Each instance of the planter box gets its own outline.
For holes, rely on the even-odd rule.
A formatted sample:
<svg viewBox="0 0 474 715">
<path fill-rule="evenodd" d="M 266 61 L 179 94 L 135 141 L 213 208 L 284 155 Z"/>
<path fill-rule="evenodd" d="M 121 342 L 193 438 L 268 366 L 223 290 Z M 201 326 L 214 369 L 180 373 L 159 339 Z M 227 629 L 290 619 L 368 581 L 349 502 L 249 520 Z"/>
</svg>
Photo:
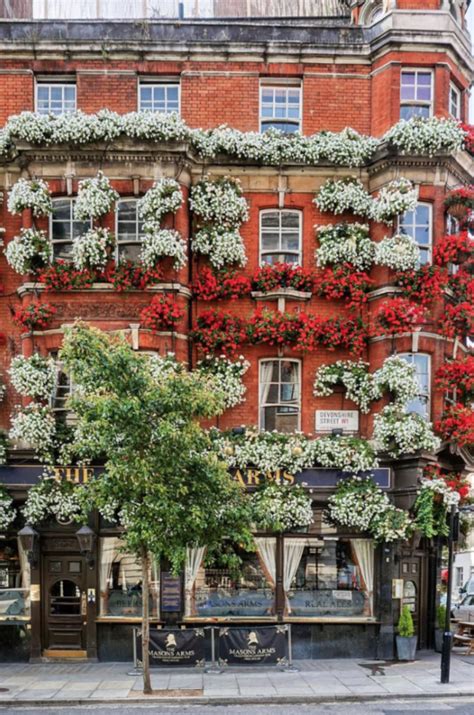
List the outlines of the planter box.
<svg viewBox="0 0 474 715">
<path fill-rule="evenodd" d="M 397 654 L 398 660 L 403 661 L 411 661 L 415 660 L 416 649 L 417 645 L 417 636 L 408 637 L 404 637 L 397 635 L 396 638 Z"/>
</svg>

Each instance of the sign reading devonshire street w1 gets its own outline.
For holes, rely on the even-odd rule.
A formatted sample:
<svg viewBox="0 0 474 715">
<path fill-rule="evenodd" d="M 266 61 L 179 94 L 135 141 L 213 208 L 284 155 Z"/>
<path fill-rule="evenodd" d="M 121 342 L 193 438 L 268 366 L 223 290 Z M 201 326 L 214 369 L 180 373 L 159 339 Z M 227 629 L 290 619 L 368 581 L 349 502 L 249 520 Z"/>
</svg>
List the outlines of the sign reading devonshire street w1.
<svg viewBox="0 0 474 715">
<path fill-rule="evenodd" d="M 150 629 L 149 649 L 150 665 L 162 665 L 195 666 L 193 667 L 204 666 L 205 662 L 204 643 L 204 628 L 192 628 L 188 629 Z M 141 632 L 137 634 L 137 653 L 141 653 L 142 647 Z"/>
<path fill-rule="evenodd" d="M 237 664 L 246 664 L 265 663 L 284 664 L 288 661 L 286 657 L 287 643 L 287 626 L 281 625 L 274 626 L 252 627 L 224 627 L 219 629 L 218 644 L 218 661 L 220 665 Z"/>
<path fill-rule="evenodd" d="M 345 432 L 356 433 L 359 429 L 359 412 L 356 410 L 316 410 L 315 417 L 315 429 L 316 433 L 329 433 L 334 429 L 341 429 Z"/>
</svg>

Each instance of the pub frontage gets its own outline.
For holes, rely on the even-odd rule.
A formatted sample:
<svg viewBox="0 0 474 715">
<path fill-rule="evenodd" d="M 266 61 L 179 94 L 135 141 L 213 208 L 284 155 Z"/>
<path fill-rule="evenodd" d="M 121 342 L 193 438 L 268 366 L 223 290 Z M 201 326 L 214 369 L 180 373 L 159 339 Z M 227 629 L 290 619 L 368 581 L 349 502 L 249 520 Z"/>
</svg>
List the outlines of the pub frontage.
<svg viewBox="0 0 474 715">
<path fill-rule="evenodd" d="M 282 534 L 255 533 L 255 552 L 239 552 L 242 562 L 238 575 L 205 560 L 205 547 L 188 549 L 185 572 L 175 575 L 164 565 L 152 560 L 150 609 L 152 629 L 166 627 L 187 628 L 214 625 L 239 626 L 291 623 L 293 658 L 359 657 L 384 659 L 393 657 L 395 626 L 401 605 L 408 604 L 413 615 L 421 648 L 432 647 L 437 573 L 439 566 L 439 544 L 427 541 L 377 545 L 360 533 L 345 533 L 324 521 L 326 499 L 340 479 L 348 476 L 336 470 L 315 468 L 293 475 L 286 473 L 265 474 L 250 468 L 232 472 L 243 488 L 253 490 L 263 480 L 301 484 L 311 493 L 315 518 L 308 530 Z M 0 657 L 4 660 L 31 660 L 69 657 L 103 661 L 132 660 L 133 628 L 140 625 L 142 604 L 140 563 L 123 549 L 119 530 L 95 514 L 85 528 L 73 523 L 48 522 L 33 528 L 14 522 L 19 531 L 10 530 L 0 542 Z M 27 491 L 42 475 L 41 465 L 15 464 L 0 467 L 0 480 L 21 505 Z M 378 468 L 371 473 L 376 484 L 406 503 L 412 488 L 402 486 L 414 464 L 400 464 Z M 55 467 L 55 478 L 83 484 L 101 472 L 101 467 Z"/>
</svg>

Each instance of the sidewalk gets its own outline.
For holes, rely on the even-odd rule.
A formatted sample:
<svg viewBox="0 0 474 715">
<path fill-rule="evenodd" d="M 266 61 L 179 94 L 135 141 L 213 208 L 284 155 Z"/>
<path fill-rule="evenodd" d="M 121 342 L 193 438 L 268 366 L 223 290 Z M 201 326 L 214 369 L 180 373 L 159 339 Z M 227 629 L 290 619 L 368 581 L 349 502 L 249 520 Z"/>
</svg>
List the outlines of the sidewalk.
<svg viewBox="0 0 474 715">
<path fill-rule="evenodd" d="M 230 668 L 219 675 L 190 669 L 153 669 L 152 674 L 152 686 L 159 692 L 146 697 L 146 701 L 154 700 L 164 703 L 200 703 L 214 704 L 331 702 L 337 700 L 362 700 L 399 698 L 432 698 L 438 696 L 474 695 L 474 657 L 452 654 L 451 681 L 448 685 L 440 685 L 440 656 L 429 651 L 413 663 L 389 663 L 349 659 L 295 661 L 298 672 L 283 672 L 275 668 Z M 59 703 L 63 704 L 122 703 L 144 702 L 145 697 L 141 693 L 142 682 L 140 677 L 126 675 L 133 667 L 126 663 L 50 663 L 37 665 L 23 664 L 0 664 L 0 710 L 7 705 Z"/>
</svg>

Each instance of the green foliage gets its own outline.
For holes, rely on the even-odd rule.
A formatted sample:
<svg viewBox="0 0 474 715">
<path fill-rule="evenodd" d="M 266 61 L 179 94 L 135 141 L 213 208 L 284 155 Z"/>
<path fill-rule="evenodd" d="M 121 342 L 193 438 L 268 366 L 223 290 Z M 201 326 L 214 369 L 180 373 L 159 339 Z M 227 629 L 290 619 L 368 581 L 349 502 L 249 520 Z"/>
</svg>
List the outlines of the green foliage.
<svg viewBox="0 0 474 715">
<path fill-rule="evenodd" d="M 437 608 L 437 627 L 440 629 L 444 629 L 446 616 L 446 606 L 444 605 L 439 605 Z"/>
<path fill-rule="evenodd" d="M 413 506 L 413 511 L 415 516 L 414 527 L 426 537 L 431 538 L 435 536 L 447 536 L 449 532 L 446 516 L 447 516 L 447 509 L 442 500 L 436 500 L 434 492 L 430 489 L 420 489 Z"/>
<path fill-rule="evenodd" d="M 400 636 L 409 638 L 414 635 L 414 625 L 412 615 L 407 605 L 402 607 L 402 608 L 398 623 L 398 633 Z"/>
<path fill-rule="evenodd" d="M 159 558 L 168 558 L 176 571 L 184 564 L 186 546 L 208 545 L 209 550 L 220 550 L 224 539 L 251 547 L 250 523 L 245 495 L 228 474 L 225 463 L 219 460 L 198 420 L 220 413 L 224 406 L 224 395 L 202 375 L 181 370 L 155 371 L 148 356 L 133 351 L 123 337 L 111 336 L 79 323 L 67 332 L 60 358 L 73 380 L 76 388 L 71 405 L 78 419 L 72 449 L 81 459 L 104 459 L 106 472 L 89 484 L 84 511 L 95 507 L 107 518 L 115 518 L 124 528 L 124 539 L 127 549 L 140 556 L 144 548 Z"/>
</svg>

